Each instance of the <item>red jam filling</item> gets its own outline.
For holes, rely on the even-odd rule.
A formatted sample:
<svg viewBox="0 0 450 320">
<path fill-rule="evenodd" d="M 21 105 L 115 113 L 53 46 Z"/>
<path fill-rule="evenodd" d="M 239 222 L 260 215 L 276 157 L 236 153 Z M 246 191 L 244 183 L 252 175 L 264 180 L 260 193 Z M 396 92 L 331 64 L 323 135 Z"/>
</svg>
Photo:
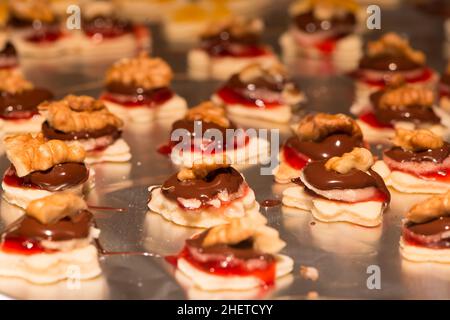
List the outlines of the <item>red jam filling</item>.
<svg viewBox="0 0 450 320">
<path fill-rule="evenodd" d="M 54 252 L 57 250 L 52 250 L 42 247 L 38 241 L 30 239 L 20 238 L 6 238 L 1 246 L 1 250 L 6 253 L 15 254 L 30 255 L 44 253 L 49 253 Z"/>
<path fill-rule="evenodd" d="M 249 97 L 246 97 L 238 93 L 237 91 L 225 86 L 220 89 L 216 93 L 222 100 L 228 104 L 238 104 L 243 105 L 248 107 L 252 107 L 264 109 L 276 107 L 280 106 L 282 103 L 278 100 L 269 101 L 261 99 L 253 99 Z"/>
<path fill-rule="evenodd" d="M 424 68 L 423 72 L 419 75 L 417 77 L 407 78 L 406 79 L 407 82 L 410 83 L 424 82 L 430 79 L 433 75 L 433 71 L 429 68 Z M 383 87 L 384 87 L 386 83 L 384 79 L 376 80 L 369 79 L 364 77 L 360 80 L 367 84 L 372 86 Z"/>
<path fill-rule="evenodd" d="M 30 111 L 14 111 L 10 112 L 6 115 L 0 115 L 0 119 L 8 120 L 9 121 L 13 121 L 28 120 L 39 114 L 38 110 L 34 111 L 28 110 Z"/>
<path fill-rule="evenodd" d="M 394 171 L 398 171 L 410 174 L 415 176 L 421 179 L 434 181 L 449 182 L 450 182 L 450 168 L 439 169 L 438 171 L 429 172 L 425 173 L 417 173 L 410 170 L 403 170 L 396 168 L 389 168 Z"/>
<path fill-rule="evenodd" d="M 113 103 L 122 105 L 122 106 L 131 108 L 136 107 L 144 107 L 153 108 L 157 107 L 171 99 L 174 95 L 173 91 L 168 88 L 161 88 L 153 92 L 151 96 L 146 95 L 142 94 L 130 95 L 124 95 L 114 94 L 109 92 L 105 92 L 99 99 L 109 101 Z"/>
<path fill-rule="evenodd" d="M 382 129 L 393 129 L 393 126 L 389 124 L 384 124 L 378 121 L 378 120 L 373 112 L 367 112 L 358 117 L 360 118 L 359 119 L 367 124 L 372 127 Z"/>
<path fill-rule="evenodd" d="M 284 145 L 283 150 L 283 155 L 284 159 L 289 165 L 291 167 L 295 169 L 299 170 L 303 169 L 310 160 L 308 157 L 294 149 L 290 147 Z"/>
<path fill-rule="evenodd" d="M 190 254 L 189 249 L 185 247 L 178 256 L 172 256 L 166 257 L 166 261 L 176 266 L 178 259 L 183 258 L 196 268 L 207 273 L 219 276 L 252 276 L 258 278 L 264 286 L 270 286 L 275 283 L 276 269 L 276 262 L 274 261 L 268 265 L 265 269 L 261 269 L 249 270 L 245 262 L 239 259 L 231 260 L 226 263 L 222 260 L 214 260 L 206 262 L 202 262 L 198 261 Z"/>
<path fill-rule="evenodd" d="M 23 178 L 18 177 L 14 168 L 15 167 L 10 166 L 6 171 L 3 178 L 3 182 L 8 185 L 14 187 L 21 187 L 37 189 L 42 189 L 37 186 L 32 184 L 26 183 Z"/>
<path fill-rule="evenodd" d="M 50 29 L 43 29 L 37 30 L 33 33 L 31 35 L 27 36 L 25 40 L 33 43 L 40 44 L 51 43 L 56 41 L 63 37 L 63 33 L 58 29 L 54 28 Z"/>
</svg>

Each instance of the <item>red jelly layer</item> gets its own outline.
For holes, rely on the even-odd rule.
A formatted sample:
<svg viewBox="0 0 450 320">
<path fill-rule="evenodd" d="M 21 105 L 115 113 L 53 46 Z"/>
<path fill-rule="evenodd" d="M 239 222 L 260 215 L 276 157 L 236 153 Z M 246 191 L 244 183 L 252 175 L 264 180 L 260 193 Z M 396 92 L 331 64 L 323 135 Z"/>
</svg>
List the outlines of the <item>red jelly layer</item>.
<svg viewBox="0 0 450 320">
<path fill-rule="evenodd" d="M 24 179 L 21 178 L 17 176 L 15 169 L 13 167 L 9 167 L 6 171 L 3 178 L 3 182 L 8 185 L 14 187 L 21 187 L 26 188 L 41 189 L 41 188 L 35 185 L 27 183 L 25 183 Z"/>
<path fill-rule="evenodd" d="M 391 168 L 391 170 L 396 171 L 398 171 L 413 175 L 419 178 L 426 180 L 437 181 L 446 182 L 450 182 L 450 168 L 446 169 L 441 169 L 437 171 L 433 172 L 423 173 L 417 173 L 412 171 L 406 170 L 401 170 L 397 168 Z"/>
<path fill-rule="evenodd" d="M 12 121 L 17 120 L 28 120 L 32 118 L 34 116 L 40 114 L 36 111 L 11 111 L 13 112 L 9 112 L 8 115 L 0 115 L 0 119 Z"/>
<path fill-rule="evenodd" d="M 63 33 L 60 30 L 56 29 L 52 29 L 48 30 L 42 30 L 36 31 L 30 35 L 25 38 L 26 41 L 39 44 L 44 43 L 51 43 L 56 41 L 63 37 Z"/>
<path fill-rule="evenodd" d="M 248 270 L 246 262 L 238 259 L 227 261 L 219 260 L 207 262 L 200 262 L 194 259 L 187 248 L 185 247 L 178 256 L 173 257 L 173 256 L 166 257 L 166 261 L 172 264 L 176 265 L 178 259 L 183 258 L 196 268 L 207 273 L 219 276 L 252 276 L 258 278 L 264 286 L 269 286 L 275 284 L 276 266 L 276 262 L 269 263 L 267 268 L 260 270 L 261 269 L 253 270 Z"/>
<path fill-rule="evenodd" d="M 125 107 L 144 107 L 152 108 L 157 107 L 171 99 L 174 95 L 173 91 L 168 88 L 160 89 L 154 91 L 151 96 L 143 95 L 135 94 L 137 95 L 120 95 L 106 92 L 99 98 L 102 100 L 110 101 L 110 102 L 121 105 Z"/>
<path fill-rule="evenodd" d="M 299 170 L 303 169 L 310 160 L 308 157 L 294 149 L 290 147 L 284 145 L 283 150 L 283 155 L 284 159 L 289 165 L 291 167 L 295 169 Z"/>
<path fill-rule="evenodd" d="M 378 121 L 378 120 L 373 112 L 367 112 L 358 117 L 360 118 L 359 119 L 367 124 L 372 127 L 382 129 L 393 129 L 393 126 L 389 124 L 384 124 Z"/>
<path fill-rule="evenodd" d="M 224 86 L 215 93 L 226 103 L 229 104 L 238 104 L 249 107 L 260 108 L 264 109 L 269 108 L 279 107 L 282 103 L 278 100 L 274 101 L 269 101 L 261 99 L 252 99 L 248 97 L 243 96 L 234 90 L 225 86 Z"/>
<path fill-rule="evenodd" d="M 409 83 L 413 83 L 422 82 L 428 81 L 433 75 L 433 71 L 429 68 L 425 68 L 422 73 L 418 76 L 413 78 L 408 78 L 405 80 Z M 362 79 L 359 79 L 368 85 L 380 87 L 384 87 L 386 83 L 384 79 L 376 80 L 368 79 L 363 77 Z M 386 71 L 387 75 L 388 74 L 390 72 Z"/>
<path fill-rule="evenodd" d="M 2 244 L 1 250 L 6 253 L 15 254 L 30 255 L 44 253 L 51 253 L 57 250 L 50 250 L 45 248 L 40 245 L 39 241 L 34 240 L 30 239 L 20 238 L 6 238 Z"/>
</svg>

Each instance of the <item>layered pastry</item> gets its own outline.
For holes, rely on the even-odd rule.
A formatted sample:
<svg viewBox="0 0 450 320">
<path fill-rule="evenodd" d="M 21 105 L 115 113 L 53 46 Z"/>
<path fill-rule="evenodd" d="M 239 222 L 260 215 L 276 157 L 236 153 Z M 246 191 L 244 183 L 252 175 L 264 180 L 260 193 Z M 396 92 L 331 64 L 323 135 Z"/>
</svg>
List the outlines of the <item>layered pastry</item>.
<svg viewBox="0 0 450 320">
<path fill-rule="evenodd" d="M 214 102 L 225 106 L 230 117 L 234 117 L 266 120 L 281 123 L 287 123 L 291 119 L 292 113 L 292 109 L 304 100 L 304 96 L 289 77 L 286 70 L 282 64 L 274 64 L 269 66 L 265 66 L 258 64 L 253 64 L 246 67 L 239 72 L 230 77 L 226 83 L 216 91 L 212 98 Z"/>
<path fill-rule="evenodd" d="M 265 138 L 259 137 L 256 130 L 250 129 L 245 130 L 237 127 L 233 122 L 228 119 L 224 108 L 211 102 L 207 101 L 193 108 L 189 109 L 185 117 L 173 123 L 169 143 L 165 147 L 174 164 L 189 167 L 195 162 L 207 158 L 224 155 L 234 164 L 255 164 L 266 161 L 269 154 L 269 143 Z"/>
<path fill-rule="evenodd" d="M 176 7 L 178 3 L 183 1 L 179 0 L 135 0 L 131 1 L 127 0 L 114 0 L 116 7 L 117 12 L 120 16 L 133 21 L 141 23 L 152 23 L 161 22 L 163 18 L 171 13 Z"/>
<path fill-rule="evenodd" d="M 6 137 L 4 141 L 7 157 L 11 163 L 4 175 L 2 183 L 3 195 L 4 199 L 10 203 L 25 209 L 31 201 L 45 197 L 49 195 L 63 191 L 70 192 L 78 195 L 82 195 L 92 181 L 89 179 L 93 172 L 83 163 L 86 153 L 81 144 L 77 142 L 72 142 L 68 143 L 60 140 L 51 140 L 47 141 L 42 134 L 33 135 L 29 134 L 20 134 Z"/>
<path fill-rule="evenodd" d="M 201 33 L 209 23 L 229 17 L 231 13 L 226 2 L 222 0 L 214 0 L 212 1 L 188 1 L 177 6 L 167 15 L 162 17 L 163 19 L 163 30 L 165 37 L 169 42 L 178 46 L 183 45 L 193 45 Z"/>
<path fill-rule="evenodd" d="M 172 117 L 176 115 L 183 115 L 187 107 L 186 101 L 174 92 L 170 87 L 171 82 L 173 78 L 173 72 L 169 65 L 163 60 L 159 58 L 151 58 L 145 52 L 141 52 L 136 58 L 118 60 L 108 71 L 106 75 L 106 89 L 103 93 L 100 98 L 111 111 L 122 118 L 135 122 L 148 122 L 156 119 Z"/>
<path fill-rule="evenodd" d="M 69 95 L 61 100 L 52 102 L 45 102 L 39 105 L 39 110 L 45 115 L 46 120 L 42 125 L 42 133 L 47 140 L 60 140 L 66 142 L 71 142 L 76 141 L 82 145 L 86 152 L 86 156 L 85 163 L 89 164 L 103 162 L 128 162 L 131 158 L 130 148 L 123 138 L 121 138 L 123 125 L 123 121 L 108 110 L 103 102 L 88 96 L 79 96 Z"/>
<path fill-rule="evenodd" d="M 198 80 L 208 79 L 209 78 L 221 80 L 225 80 L 245 67 L 254 63 L 259 63 L 263 65 L 269 65 L 277 62 L 278 59 L 270 47 L 261 43 L 261 34 L 263 31 L 263 23 L 260 19 L 229 18 L 212 23 L 201 33 L 199 46 L 189 51 L 188 56 L 188 71 L 191 78 Z"/>
<path fill-rule="evenodd" d="M 5 133 L 39 132 L 43 119 L 40 115 L 37 107 L 41 102 L 49 100 L 53 98 L 53 94 L 46 89 L 36 87 L 30 82 L 25 79 L 20 73 L 10 69 L 0 69 L 0 129 Z"/>
<path fill-rule="evenodd" d="M 371 94 L 368 102 L 363 102 L 354 104 L 351 109 L 352 113 L 358 115 L 357 121 L 363 132 L 365 138 L 371 142 L 385 142 L 389 139 L 393 138 L 396 128 L 415 129 L 415 128 L 428 129 L 439 135 L 444 136 L 448 134 L 448 120 L 444 113 L 435 104 L 435 96 L 434 91 L 430 88 L 422 86 L 412 85 L 405 82 L 403 77 L 395 75 L 391 80 L 388 86 Z"/>
<path fill-rule="evenodd" d="M 13 44 L 9 40 L 5 40 L 0 50 L 0 70 L 6 69 L 9 70 L 19 70 L 19 61 L 18 57 L 17 52 Z"/>
<path fill-rule="evenodd" d="M 106 1 L 89 1 L 82 6 L 82 32 L 80 46 L 82 54 L 93 54 L 98 55 L 100 52 L 103 57 L 106 54 L 115 54 L 127 52 L 133 54 L 139 50 L 150 48 L 150 37 L 149 30 L 146 26 L 133 23 L 117 16 L 113 3 Z"/>
<path fill-rule="evenodd" d="M 253 190 L 249 187 L 242 174 L 228 164 L 221 157 L 202 162 L 194 163 L 191 169 L 185 168 L 170 177 L 160 186 L 153 186 L 148 189 L 150 193 L 148 205 L 151 211 L 158 213 L 168 220 L 180 225 L 195 227 L 207 228 L 229 222 L 232 218 L 241 217 L 250 217 L 257 221 L 266 219 L 259 213 L 259 205 L 255 198 Z"/>
<path fill-rule="evenodd" d="M 92 241 L 99 237 L 100 230 L 95 228 L 94 218 L 83 199 L 71 193 L 58 193 L 31 202 L 26 209 L 25 215 L 9 225 L 1 235 L 0 244 L 0 276 L 21 278 L 36 284 L 48 284 L 67 279 L 72 276 L 74 269 L 80 280 L 91 279 L 101 274 L 98 258 L 98 252 Z"/>
<path fill-rule="evenodd" d="M 403 193 L 443 193 L 450 189 L 450 144 L 446 142 L 439 136 L 428 130 L 421 129 L 417 130 L 398 129 L 393 140 L 394 146 L 384 151 L 383 156 L 383 160 L 378 161 L 373 168 L 376 171 L 383 177 L 387 185 Z"/>
<path fill-rule="evenodd" d="M 390 201 L 390 194 L 382 178 L 371 167 L 374 163 L 374 158 L 369 150 L 362 148 L 355 148 L 350 153 L 345 153 L 340 157 L 336 157 L 326 160 L 315 161 L 308 163 L 297 178 L 292 180 L 297 186 L 288 188 L 284 191 L 282 201 L 285 206 L 311 211 L 314 218 L 324 222 L 347 222 L 368 227 L 374 227 L 381 224 L 383 213 Z"/>
<path fill-rule="evenodd" d="M 302 118 L 296 127 L 293 136 L 288 139 L 283 145 L 279 154 L 279 164 L 274 171 L 275 180 L 279 183 L 289 183 L 293 179 L 298 177 L 302 169 L 311 161 L 324 160 L 350 152 L 355 148 L 364 146 L 363 137 L 361 130 L 355 120 L 343 114 L 332 114 L 319 113 L 315 114 L 310 114 Z"/>
<path fill-rule="evenodd" d="M 351 70 L 356 68 L 358 62 L 362 55 L 362 41 L 361 37 L 358 33 L 361 28 L 362 21 L 365 17 L 359 5 L 352 0 L 341 1 L 319 0 L 301 0 L 294 3 L 290 9 L 291 21 L 291 25 L 289 30 L 281 36 L 280 41 L 284 57 L 289 60 L 297 56 L 305 56 L 309 58 L 324 58 L 331 59 L 334 63 L 337 69 L 346 70 Z"/>
<path fill-rule="evenodd" d="M 400 75 L 404 77 L 407 83 L 417 85 L 426 86 L 433 88 L 436 84 L 437 80 L 437 76 L 436 72 L 426 65 L 426 57 L 423 52 L 413 49 L 410 45 L 408 40 L 394 33 L 387 33 L 378 40 L 369 42 L 365 53 L 359 62 L 359 69 L 355 72 L 356 82 L 356 101 L 367 101 L 368 96 L 375 91 L 378 91 L 384 88 L 386 84 L 393 75 Z"/>
<path fill-rule="evenodd" d="M 12 33 L 12 41 L 21 55 L 30 56 L 39 56 L 37 57 L 48 56 L 54 57 L 68 52 L 72 52 L 77 44 L 77 42 L 69 30 L 63 27 L 65 21 L 60 20 L 53 12 L 49 1 L 45 0 L 18 0 L 16 1 L 10 1 L 10 17 L 8 23 Z"/>
<path fill-rule="evenodd" d="M 177 271 L 187 276 L 195 286 L 207 291 L 230 290 L 246 290 L 258 287 L 267 288 L 274 285 L 278 278 L 290 273 L 293 268 L 293 260 L 289 257 L 278 253 L 286 244 L 280 239 L 277 231 L 260 222 L 256 222 L 247 218 L 233 218 L 229 223 L 213 227 L 195 235 L 186 241 L 183 249 L 177 256 L 166 259 L 175 264 Z"/>
<path fill-rule="evenodd" d="M 449 234 L 450 226 L 450 192 L 440 195 L 436 195 L 428 199 L 413 206 L 406 215 L 406 219 L 403 220 L 402 234 L 400 242 L 400 250 L 403 257 L 409 261 L 418 262 L 450 263 L 450 238 Z"/>
</svg>

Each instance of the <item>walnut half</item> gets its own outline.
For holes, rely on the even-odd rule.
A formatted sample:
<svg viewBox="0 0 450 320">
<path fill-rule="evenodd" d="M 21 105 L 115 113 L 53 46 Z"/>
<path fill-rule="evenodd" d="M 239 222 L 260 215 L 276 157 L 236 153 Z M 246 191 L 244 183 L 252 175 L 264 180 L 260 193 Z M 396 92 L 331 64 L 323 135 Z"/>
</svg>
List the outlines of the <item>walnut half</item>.
<svg viewBox="0 0 450 320">
<path fill-rule="evenodd" d="M 362 138 L 362 132 L 355 120 L 348 116 L 343 114 L 336 114 L 319 113 L 315 114 L 310 114 L 301 119 L 296 129 L 296 134 L 301 141 L 319 141 L 334 133 L 345 133 L 358 138 Z"/>
<path fill-rule="evenodd" d="M 430 149 L 436 149 L 441 147 L 445 144 L 442 138 L 431 131 L 426 129 L 410 130 L 399 128 L 396 130 L 396 134 L 393 140 L 394 145 L 398 146 L 405 150 L 412 151 L 422 151 Z"/>
<path fill-rule="evenodd" d="M 82 210 L 86 210 L 87 206 L 85 202 L 81 197 L 69 192 L 59 192 L 46 197 L 31 201 L 26 210 L 26 214 L 36 219 L 43 224 L 48 224 L 53 223 L 65 217 L 69 217 L 77 214 Z"/>
<path fill-rule="evenodd" d="M 188 120 L 201 120 L 207 122 L 211 122 L 216 124 L 222 127 L 227 128 L 230 126 L 230 122 L 226 116 L 226 112 L 224 108 L 210 101 L 205 101 L 193 108 L 189 109 L 187 113 L 185 118 Z"/>
<path fill-rule="evenodd" d="M 221 156 L 209 157 L 205 157 L 199 160 L 194 161 L 192 168 L 184 168 L 179 171 L 177 178 L 181 181 L 200 179 L 204 178 L 211 172 L 220 168 L 226 168 L 230 166 L 229 159 L 225 155 Z"/>
<path fill-rule="evenodd" d="M 348 173 L 351 169 L 357 169 L 363 171 L 367 171 L 374 163 L 374 159 L 372 153 L 368 150 L 364 148 L 354 148 L 351 152 L 345 153 L 340 157 L 334 157 L 328 160 L 325 164 L 325 168 L 328 170 L 333 170 L 342 174 Z"/>
<path fill-rule="evenodd" d="M 416 204 L 407 212 L 406 217 L 409 221 L 416 223 L 422 223 L 442 216 L 446 216 L 450 215 L 450 192 L 446 192 L 448 193 L 433 196 L 429 198 L 422 202 Z"/>
<path fill-rule="evenodd" d="M 214 227 L 209 230 L 203 241 L 203 246 L 207 247 L 219 244 L 224 244 L 233 245 L 248 239 L 252 237 L 253 243 L 253 249 L 259 252 L 273 254 L 278 252 L 285 246 L 285 242 L 280 239 L 279 236 L 278 231 L 265 225 L 266 220 L 263 216 L 258 220 L 247 218 L 235 218 L 231 220 L 229 224 L 225 224 Z"/>
</svg>

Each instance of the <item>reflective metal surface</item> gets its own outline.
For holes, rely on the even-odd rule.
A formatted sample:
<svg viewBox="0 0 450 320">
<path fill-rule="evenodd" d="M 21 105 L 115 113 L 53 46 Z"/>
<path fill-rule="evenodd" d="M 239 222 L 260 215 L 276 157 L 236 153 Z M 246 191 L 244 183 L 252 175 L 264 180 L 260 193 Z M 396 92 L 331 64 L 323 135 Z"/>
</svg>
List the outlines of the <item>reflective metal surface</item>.
<svg viewBox="0 0 450 320">
<path fill-rule="evenodd" d="M 36 286 L 17 279 L 0 279 L 0 291 L 10 297 L 44 299 L 48 298 L 105 299 L 256 298 L 304 299 L 309 291 L 316 291 L 320 298 L 367 298 L 371 299 L 392 298 L 450 298 L 450 267 L 445 265 L 408 263 L 402 260 L 399 254 L 400 225 L 402 214 L 417 197 L 394 194 L 391 209 L 385 213 L 383 225 L 377 228 L 365 228 L 339 223 L 327 224 L 313 221 L 310 214 L 280 207 L 262 209 L 272 226 L 278 229 L 287 245 L 283 252 L 296 260 L 293 274 L 279 282 L 277 287 L 265 293 L 259 290 L 239 293 L 222 292 L 210 293 L 187 287 L 182 276 L 173 274 L 171 266 L 160 256 L 178 252 L 186 238 L 196 231 L 171 224 L 155 214 L 147 214 L 148 186 L 162 183 L 168 175 L 176 170 L 167 158 L 156 151 L 157 147 L 167 141 L 172 119 L 147 125 L 127 125 L 124 136 L 131 147 L 133 158 L 129 164 L 96 165 L 96 187 L 89 196 L 88 204 L 128 209 L 124 213 L 101 211 L 95 212 L 101 232 L 100 241 L 108 251 L 145 251 L 156 253 L 154 257 L 118 255 L 102 257 L 101 262 L 103 273 L 101 278 L 81 283 L 79 289 L 70 289 L 65 282 L 49 286 Z M 38 84 L 52 88 L 59 97 L 71 93 L 99 95 L 103 72 L 110 62 L 101 60 L 86 65 L 78 61 L 24 61 L 26 74 Z M 432 66 L 440 70 L 444 68 L 442 19 L 425 15 L 407 5 L 395 11 L 382 11 L 382 30 L 365 35 L 366 38 L 375 38 L 382 32 L 394 30 L 406 33 L 415 46 L 425 51 Z M 308 97 L 307 110 L 335 112 L 347 112 L 353 97 L 353 80 L 344 76 L 328 76 L 321 73 L 314 76 L 302 76 L 307 67 L 303 61 L 293 65 L 292 69 L 296 81 Z M 185 51 L 169 48 L 160 37 L 159 27 L 153 27 L 155 54 L 169 60 L 176 72 L 174 88 L 179 94 L 187 98 L 191 106 L 208 98 L 218 84 L 214 82 L 191 82 L 185 75 Z M 279 198 L 282 187 L 273 183 L 273 177 L 259 175 L 259 166 L 243 169 L 246 180 L 255 191 L 258 201 Z M 266 20 L 268 27 L 264 38 L 278 49 L 277 38 L 287 27 L 286 6 L 278 5 L 278 9 L 269 13 Z M 380 267 L 381 289 L 368 289 L 368 266 Z M 318 281 L 314 282 L 300 278 L 299 265 L 313 266 L 321 272 Z M 0 230 L 7 223 L 14 220 L 21 213 L 2 202 Z M 0 160 L 0 172 L 6 169 L 8 162 L 3 155 Z M 289 131 L 287 127 L 280 127 L 284 139 Z"/>
</svg>

